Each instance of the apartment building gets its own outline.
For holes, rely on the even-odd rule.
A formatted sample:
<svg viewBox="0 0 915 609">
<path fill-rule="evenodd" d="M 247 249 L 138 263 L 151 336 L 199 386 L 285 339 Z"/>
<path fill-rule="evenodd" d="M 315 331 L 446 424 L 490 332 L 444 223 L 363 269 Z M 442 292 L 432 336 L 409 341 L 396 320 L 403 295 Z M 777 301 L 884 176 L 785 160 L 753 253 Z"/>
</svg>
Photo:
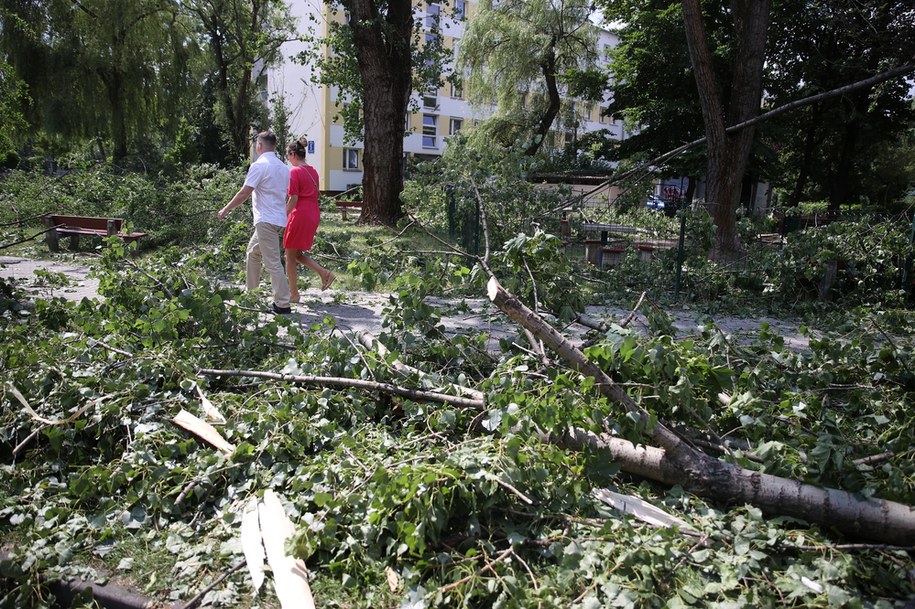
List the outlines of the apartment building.
<svg viewBox="0 0 915 609">
<path fill-rule="evenodd" d="M 292 136 L 309 138 L 309 163 L 316 168 L 321 179 L 322 191 L 341 192 L 362 185 L 362 144 L 345 141 L 343 123 L 336 118 L 342 99 L 338 88 L 315 85 L 313 67 L 302 65 L 293 59 L 308 49 L 303 42 L 294 41 L 284 44 L 282 51 L 282 62 L 268 70 L 262 83 L 264 99 L 274 100 L 281 96 L 288 112 Z M 447 83 L 436 91 L 414 91 L 412 109 L 405 118 L 404 154 L 417 161 L 442 155 L 450 136 L 484 118 L 486 113 L 472 108 L 462 94 L 460 86 Z M 415 4 L 416 15 L 427 35 L 431 36 L 432 26 L 436 22 L 445 47 L 456 53 L 466 24 L 472 18 L 476 3 L 462 0 L 451 0 L 448 4 L 418 0 Z M 578 122 L 551 135 L 548 145 L 561 146 L 587 132 L 607 128 L 613 137 L 622 139 L 625 135 L 621 123 L 611 121 L 601 113 L 603 104 L 577 104 Z M 343 13 L 329 14 L 322 0 L 287 0 L 291 13 L 298 21 L 299 32 L 326 36 L 330 19 L 344 19 Z M 617 38 L 612 32 L 598 28 L 600 52 L 605 56 L 606 49 L 616 44 Z"/>
</svg>

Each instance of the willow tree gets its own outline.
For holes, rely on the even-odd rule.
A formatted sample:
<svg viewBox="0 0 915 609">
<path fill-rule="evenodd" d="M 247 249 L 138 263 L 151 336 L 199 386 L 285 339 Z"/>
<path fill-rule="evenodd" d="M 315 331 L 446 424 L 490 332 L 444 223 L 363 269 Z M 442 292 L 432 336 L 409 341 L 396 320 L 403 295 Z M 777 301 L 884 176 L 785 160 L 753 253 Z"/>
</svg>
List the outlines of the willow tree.
<svg viewBox="0 0 915 609">
<path fill-rule="evenodd" d="M 0 124 L 4 124 L 4 129 L 0 131 L 0 164 L 4 161 L 4 155 L 16 149 L 15 133 L 28 127 L 21 109 L 29 98 L 24 83 L 16 78 L 12 67 L 7 63 L 0 61 Z"/>
<path fill-rule="evenodd" d="M 194 84 L 187 78 L 189 58 L 195 51 L 186 29 L 178 24 L 175 4 L 169 0 L 48 0 L 40 2 L 4 0 L 3 21 L 3 49 L 18 77 L 27 83 L 34 105 L 27 114 L 30 122 L 48 133 L 72 139 L 90 137 L 100 141 L 110 139 L 113 145 L 112 155 L 116 161 L 127 156 L 131 145 L 158 131 L 163 124 L 177 123 L 176 108 L 186 90 Z"/>
<path fill-rule="evenodd" d="M 492 110 L 492 115 L 479 126 L 476 137 L 486 141 L 496 140 L 504 145 L 510 145 L 519 140 L 525 141 L 528 154 L 536 154 L 564 107 L 569 117 L 573 116 L 574 100 L 570 99 L 563 81 L 563 74 L 587 72 L 596 68 L 598 58 L 596 27 L 588 20 L 592 13 L 592 3 L 584 0 L 510 0 L 502 2 L 483 0 L 468 25 L 457 58 L 457 67 L 464 77 L 464 90 L 469 102 L 485 111 Z"/>
<path fill-rule="evenodd" d="M 904 159 L 913 149 L 906 139 L 912 132 L 915 108 L 912 103 L 911 82 L 898 78 L 818 102 L 800 111 L 784 115 L 778 122 L 779 154 L 782 160 L 782 184 L 787 192 L 786 204 L 794 206 L 803 201 L 829 200 L 830 210 L 837 211 L 841 205 L 857 202 L 866 196 L 870 201 L 902 199 L 910 187 L 912 175 L 906 172 Z M 778 33 L 780 43 L 771 45 L 767 57 L 766 102 L 776 107 L 804 95 L 813 95 L 865 79 L 891 68 L 915 61 L 915 23 L 911 2 L 896 1 L 862 4 L 853 0 L 835 0 L 828 3 L 776 3 L 773 8 L 773 33 Z"/>
<path fill-rule="evenodd" d="M 182 0 L 183 9 L 196 19 L 207 48 L 213 76 L 212 80 L 217 93 L 217 117 L 230 145 L 233 156 L 244 159 L 249 153 L 251 129 L 263 107 L 257 98 L 257 82 L 265 69 L 280 58 L 280 46 L 294 37 L 293 19 L 284 0 Z"/>
</svg>

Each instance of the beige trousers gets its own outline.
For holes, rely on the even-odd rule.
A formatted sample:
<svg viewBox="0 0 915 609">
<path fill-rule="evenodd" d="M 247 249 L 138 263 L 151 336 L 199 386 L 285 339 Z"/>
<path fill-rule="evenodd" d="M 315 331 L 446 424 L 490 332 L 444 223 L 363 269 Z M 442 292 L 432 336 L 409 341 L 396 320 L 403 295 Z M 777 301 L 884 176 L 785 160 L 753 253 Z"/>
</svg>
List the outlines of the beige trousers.
<svg viewBox="0 0 915 609">
<path fill-rule="evenodd" d="M 270 277 L 274 303 L 280 307 L 288 307 L 290 303 L 290 292 L 288 283 L 281 259 L 281 244 L 284 227 L 262 222 L 255 225 L 253 233 L 247 247 L 246 264 L 246 286 L 249 291 L 259 286 L 262 267 L 266 268 Z"/>
</svg>

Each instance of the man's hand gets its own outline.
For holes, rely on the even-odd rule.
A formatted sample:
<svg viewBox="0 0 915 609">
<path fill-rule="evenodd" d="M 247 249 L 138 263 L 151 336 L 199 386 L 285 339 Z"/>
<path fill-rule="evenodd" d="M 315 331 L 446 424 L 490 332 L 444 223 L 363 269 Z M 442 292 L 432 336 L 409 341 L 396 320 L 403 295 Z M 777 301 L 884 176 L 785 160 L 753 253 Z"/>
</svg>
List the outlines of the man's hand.
<svg viewBox="0 0 915 609">
<path fill-rule="evenodd" d="M 253 187 L 247 186 L 243 186 L 236 194 L 230 202 L 226 204 L 224 208 L 217 213 L 218 220 L 223 221 L 228 214 L 230 212 L 250 197 L 253 192 Z"/>
</svg>

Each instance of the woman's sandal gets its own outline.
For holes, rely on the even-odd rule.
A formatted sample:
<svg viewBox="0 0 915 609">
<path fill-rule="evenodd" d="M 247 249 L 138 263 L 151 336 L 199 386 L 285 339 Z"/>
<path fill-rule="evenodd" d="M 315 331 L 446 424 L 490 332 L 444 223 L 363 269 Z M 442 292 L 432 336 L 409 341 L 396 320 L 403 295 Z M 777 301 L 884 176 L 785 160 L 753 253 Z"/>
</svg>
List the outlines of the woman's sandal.
<svg viewBox="0 0 915 609">
<path fill-rule="evenodd" d="M 321 290 L 324 291 L 328 289 L 332 285 L 336 278 L 336 277 L 332 272 L 328 271 L 326 275 L 322 277 L 322 285 Z"/>
</svg>

